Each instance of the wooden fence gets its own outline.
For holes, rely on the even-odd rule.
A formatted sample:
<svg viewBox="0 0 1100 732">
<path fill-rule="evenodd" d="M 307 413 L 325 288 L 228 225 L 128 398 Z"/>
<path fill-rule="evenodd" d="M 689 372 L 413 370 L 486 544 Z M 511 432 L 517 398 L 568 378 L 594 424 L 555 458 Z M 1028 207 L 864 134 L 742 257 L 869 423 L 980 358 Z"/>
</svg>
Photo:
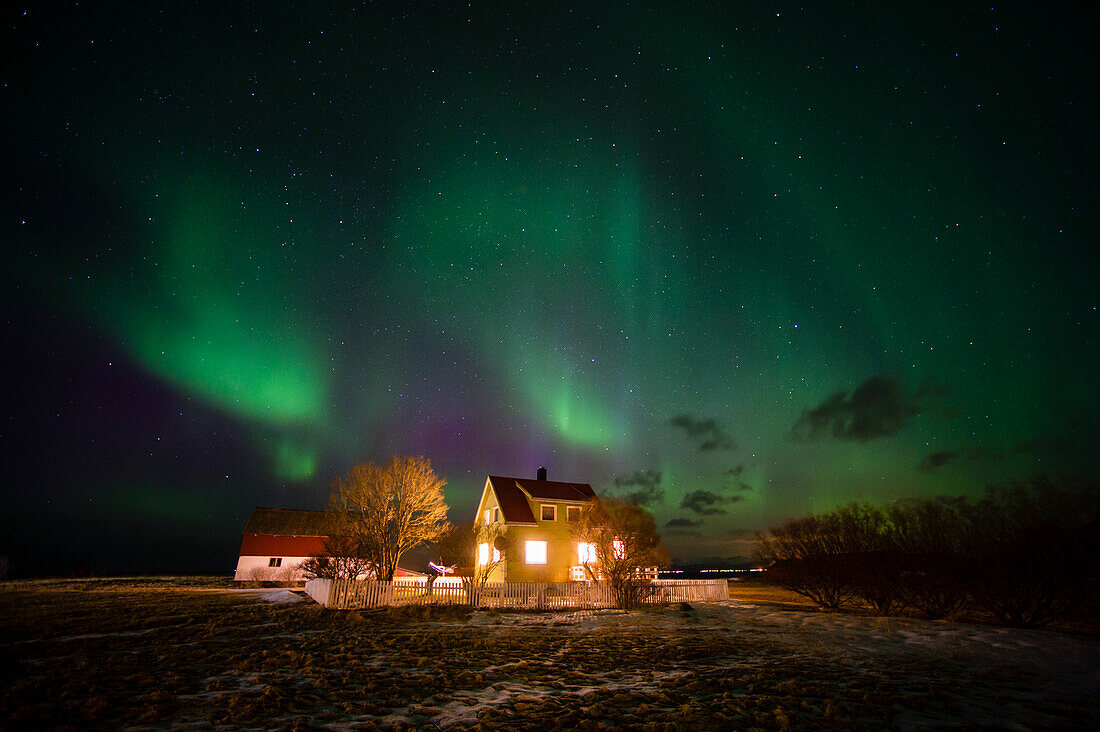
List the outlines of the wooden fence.
<svg viewBox="0 0 1100 732">
<path fill-rule="evenodd" d="M 417 604 L 456 604 L 490 608 L 547 610 L 570 608 L 612 608 L 616 606 L 610 584 L 588 582 L 532 583 L 489 582 L 477 590 L 470 590 L 457 583 L 451 583 L 398 580 L 387 582 L 367 580 L 339 580 L 313 579 L 306 583 L 306 593 L 317 602 L 327 607 L 341 609 L 364 608 Z M 643 601 L 650 604 L 728 600 L 728 587 L 725 579 L 713 580 L 652 580 L 652 591 Z"/>
</svg>

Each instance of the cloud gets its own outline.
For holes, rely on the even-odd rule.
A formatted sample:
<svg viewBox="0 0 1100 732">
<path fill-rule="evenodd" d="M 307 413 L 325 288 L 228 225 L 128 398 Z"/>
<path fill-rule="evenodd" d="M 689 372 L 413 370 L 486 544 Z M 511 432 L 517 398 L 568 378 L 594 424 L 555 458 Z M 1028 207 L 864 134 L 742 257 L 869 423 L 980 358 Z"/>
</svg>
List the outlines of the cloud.
<svg viewBox="0 0 1100 732">
<path fill-rule="evenodd" d="M 1056 453 L 1068 450 L 1070 447 L 1069 443 L 1063 440 L 1039 437 L 1018 442 L 1013 449 L 1013 454 L 1020 455 L 1034 452 L 1047 453 Z"/>
<path fill-rule="evenodd" d="M 699 418 L 689 414 L 681 414 L 672 418 L 670 422 L 673 426 L 682 429 L 688 438 L 697 442 L 697 450 L 701 452 L 720 450 L 732 450 L 736 448 L 736 443 L 713 418 Z"/>
<path fill-rule="evenodd" d="M 690 510 L 699 515 L 723 515 L 728 512 L 720 506 L 745 500 L 743 496 L 725 497 L 707 490 L 700 490 L 685 495 L 681 503 L 681 508 Z"/>
<path fill-rule="evenodd" d="M 928 402 L 941 399 L 947 391 L 926 381 L 913 395 L 908 395 L 899 381 L 877 374 L 867 379 L 853 391 L 843 390 L 835 392 L 814 408 L 805 410 L 790 432 L 795 439 L 815 439 L 825 435 L 841 440 L 864 442 L 892 435 L 901 430 L 910 418 L 924 411 Z"/>
<path fill-rule="evenodd" d="M 705 523 L 701 520 L 693 520 L 686 518 L 675 518 L 670 520 L 665 524 L 665 528 L 672 529 L 689 529 L 701 527 Z"/>
<path fill-rule="evenodd" d="M 743 481 L 741 476 L 745 468 L 745 464 L 740 464 L 726 471 L 725 475 L 736 489 L 740 491 L 748 491 L 753 489 L 753 486 Z"/>
<path fill-rule="evenodd" d="M 918 466 L 918 471 L 923 472 L 929 472 L 949 463 L 957 459 L 960 454 L 958 451 L 939 451 L 927 455 L 923 458 Z"/>
<path fill-rule="evenodd" d="M 622 496 L 624 500 L 641 505 L 651 505 L 662 500 L 664 492 L 660 485 L 662 477 L 662 471 L 654 471 L 646 469 L 646 470 L 636 472 L 630 476 L 614 479 L 615 486 L 635 490 L 630 490 Z"/>
<path fill-rule="evenodd" d="M 994 456 L 985 448 L 977 446 L 956 450 L 939 451 L 927 454 L 917 466 L 919 472 L 930 472 L 948 464 L 961 461 L 972 461 Z"/>
</svg>

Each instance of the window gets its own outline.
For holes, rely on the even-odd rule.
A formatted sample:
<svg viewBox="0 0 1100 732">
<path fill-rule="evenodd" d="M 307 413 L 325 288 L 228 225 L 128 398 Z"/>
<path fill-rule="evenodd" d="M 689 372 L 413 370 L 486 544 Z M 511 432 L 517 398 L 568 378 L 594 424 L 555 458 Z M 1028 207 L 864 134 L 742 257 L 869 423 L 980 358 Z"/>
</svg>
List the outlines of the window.
<svg viewBox="0 0 1100 732">
<path fill-rule="evenodd" d="M 530 541 L 526 541 L 525 554 L 527 564 L 547 564 L 547 541 Z"/>
<path fill-rule="evenodd" d="M 487 543 L 482 543 L 478 545 L 478 566 L 484 566 L 490 563 L 490 545 Z M 492 562 L 496 563 L 500 561 L 501 557 L 500 551 L 494 547 L 491 552 Z"/>
<path fill-rule="evenodd" d="M 493 515 L 492 523 L 498 523 L 500 520 L 499 515 L 500 517 L 500 511 L 499 507 L 494 507 L 492 510 L 492 517 Z"/>
<path fill-rule="evenodd" d="M 281 567 L 282 557 L 276 558 L 269 558 L 269 567 Z"/>
<path fill-rule="evenodd" d="M 613 540 L 613 553 L 615 558 L 620 559 L 625 558 L 625 548 L 623 543 L 619 540 Z"/>
<path fill-rule="evenodd" d="M 578 562 L 581 564 L 593 564 L 597 563 L 596 545 L 591 543 L 586 543 L 582 542 L 578 544 Z"/>
<path fill-rule="evenodd" d="M 485 509 L 484 516 L 485 524 L 488 525 L 492 523 L 491 517 L 492 517 L 491 509 Z"/>
<path fill-rule="evenodd" d="M 556 521 L 556 506 L 551 504 L 543 504 L 541 507 L 541 521 Z"/>
<path fill-rule="evenodd" d="M 567 511 L 566 518 L 567 522 L 575 522 L 580 520 L 581 514 L 581 508 L 576 506 L 568 506 Z"/>
</svg>

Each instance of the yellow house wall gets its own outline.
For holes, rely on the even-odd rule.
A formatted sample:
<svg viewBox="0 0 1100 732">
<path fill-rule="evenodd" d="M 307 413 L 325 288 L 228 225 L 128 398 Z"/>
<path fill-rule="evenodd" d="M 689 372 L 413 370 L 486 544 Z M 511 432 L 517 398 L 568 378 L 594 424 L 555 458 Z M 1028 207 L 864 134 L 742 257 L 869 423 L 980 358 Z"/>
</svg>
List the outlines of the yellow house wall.
<svg viewBox="0 0 1100 732">
<path fill-rule="evenodd" d="M 507 581 L 522 582 L 564 582 L 570 580 L 570 568 L 578 563 L 577 540 L 573 537 L 570 524 L 565 520 L 567 504 L 555 502 L 548 504 L 557 506 L 557 521 L 541 521 L 541 506 L 544 502 L 535 499 L 528 502 L 538 522 L 537 526 L 512 525 L 506 527 L 510 550 L 505 571 Z M 526 564 L 526 544 L 527 540 L 541 540 L 547 543 L 547 564 Z"/>
<path fill-rule="evenodd" d="M 485 525 L 485 512 L 494 508 L 500 508 L 494 492 L 490 489 L 488 479 L 483 490 L 483 494 L 479 503 L 476 516 L 476 522 L 480 525 Z M 489 581 L 506 581 L 507 552 L 504 559 L 497 567 L 494 568 L 489 577 Z M 504 518 L 502 511 L 499 516 L 502 527 Z M 475 555 L 472 559 L 472 563 L 476 565 L 477 557 L 475 551 Z M 506 526 L 505 528 L 505 534 L 507 534 Z"/>
<path fill-rule="evenodd" d="M 535 526 L 503 523 L 503 515 L 501 515 L 502 525 L 508 544 L 504 559 L 490 576 L 490 581 L 529 582 L 565 582 L 570 580 L 570 568 L 578 563 L 577 541 L 572 534 L 572 524 L 566 521 L 567 506 L 580 507 L 584 504 L 528 499 L 528 503 L 537 522 Z M 529 539 L 547 541 L 547 564 L 526 564 L 526 544 Z M 485 524 L 485 511 L 499 506 L 487 481 L 478 509 L 477 522 Z M 541 521 L 541 506 L 545 504 L 557 506 L 557 516 L 555 521 Z"/>
</svg>

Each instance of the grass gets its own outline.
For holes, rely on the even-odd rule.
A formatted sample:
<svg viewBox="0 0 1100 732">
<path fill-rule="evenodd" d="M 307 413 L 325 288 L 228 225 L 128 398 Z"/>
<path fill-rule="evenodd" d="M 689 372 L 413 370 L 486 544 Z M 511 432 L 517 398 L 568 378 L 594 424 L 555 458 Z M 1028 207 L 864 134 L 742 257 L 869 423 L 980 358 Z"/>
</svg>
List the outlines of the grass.
<svg viewBox="0 0 1100 732">
<path fill-rule="evenodd" d="M 220 584 L 194 578 L 0 583 L 0 729 L 103 728 L 169 726 L 306 729 L 321 727 L 377 728 L 704 729 L 890 728 L 906 718 L 944 720 L 977 702 L 969 696 L 977 682 L 1008 698 L 1026 681 L 994 667 L 971 668 L 968 659 L 929 659 L 928 655 L 862 656 L 752 618 L 733 626 L 700 609 L 681 604 L 635 612 L 482 613 L 454 607 L 422 607 L 367 611 L 327 611 L 311 602 L 279 605 L 258 600 L 260 593 L 216 592 Z M 1080 714 L 1081 699 L 1038 698 L 1019 702 L 1039 725 L 1087 729 L 1096 719 L 1096 706 Z M 733 595 L 786 605 L 795 602 L 772 588 L 733 587 Z"/>
</svg>

